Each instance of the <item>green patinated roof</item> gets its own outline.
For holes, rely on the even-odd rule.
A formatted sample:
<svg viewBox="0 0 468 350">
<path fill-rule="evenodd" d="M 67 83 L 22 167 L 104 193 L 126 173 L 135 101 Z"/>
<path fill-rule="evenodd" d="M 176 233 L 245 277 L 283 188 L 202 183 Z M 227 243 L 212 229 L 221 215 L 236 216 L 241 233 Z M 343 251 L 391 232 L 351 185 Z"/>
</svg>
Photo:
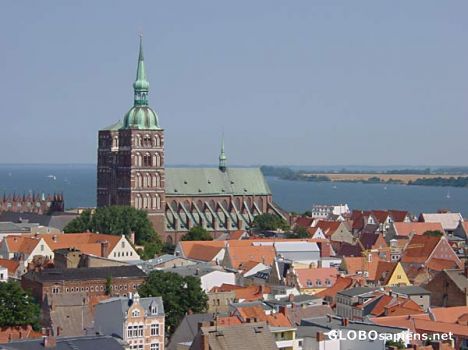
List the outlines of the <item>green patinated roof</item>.
<svg viewBox="0 0 468 350">
<path fill-rule="evenodd" d="M 264 177 L 259 168 L 227 168 L 224 172 L 216 168 L 166 168 L 165 185 L 167 195 L 179 196 L 188 195 L 196 196 L 201 195 L 220 195 L 224 194 L 233 195 L 270 195 L 271 191 Z"/>
<path fill-rule="evenodd" d="M 123 128 L 138 129 L 159 130 L 160 128 L 157 114 L 148 106 L 133 106 L 127 113 L 124 118 L 124 121 L 122 125 Z"/>
<path fill-rule="evenodd" d="M 103 130 L 118 130 L 122 128 L 123 126 L 123 124 L 121 120 L 120 120 L 115 123 L 109 126 L 102 129 Z"/>
</svg>

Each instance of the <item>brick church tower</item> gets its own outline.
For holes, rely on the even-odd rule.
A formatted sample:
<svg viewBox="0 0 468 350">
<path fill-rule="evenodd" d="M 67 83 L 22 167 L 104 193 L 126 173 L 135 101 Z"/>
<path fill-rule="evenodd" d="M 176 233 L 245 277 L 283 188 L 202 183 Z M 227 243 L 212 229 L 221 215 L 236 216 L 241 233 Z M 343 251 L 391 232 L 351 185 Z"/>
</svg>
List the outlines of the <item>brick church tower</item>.
<svg viewBox="0 0 468 350">
<path fill-rule="evenodd" d="M 98 148 L 97 187 L 97 206 L 102 207 L 112 205 L 127 205 L 146 210 L 151 221 L 157 232 L 161 233 L 165 232 L 165 220 L 164 213 L 166 204 L 165 195 L 164 140 L 164 131 L 160 128 L 157 114 L 149 107 L 148 102 L 149 83 L 146 77 L 142 43 L 141 37 L 136 79 L 133 84 L 134 92 L 134 105 L 127 113 L 123 120 L 99 131 Z"/>
</svg>

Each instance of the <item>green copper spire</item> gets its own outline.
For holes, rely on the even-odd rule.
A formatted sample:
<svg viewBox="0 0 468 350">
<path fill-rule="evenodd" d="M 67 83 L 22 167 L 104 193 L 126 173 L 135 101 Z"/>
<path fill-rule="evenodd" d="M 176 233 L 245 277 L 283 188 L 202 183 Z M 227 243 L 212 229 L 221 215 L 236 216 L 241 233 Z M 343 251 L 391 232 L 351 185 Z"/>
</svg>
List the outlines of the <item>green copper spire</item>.
<svg viewBox="0 0 468 350">
<path fill-rule="evenodd" d="M 144 63 L 143 46 L 143 38 L 140 34 L 140 42 L 138 63 L 137 70 L 136 79 L 133 84 L 134 90 L 134 106 L 144 106 L 148 105 L 147 97 L 149 89 L 149 83 L 147 79 L 146 80 L 146 75 Z"/>
<path fill-rule="evenodd" d="M 138 62 L 136 78 L 135 82 L 133 83 L 134 93 L 134 105 L 127 113 L 124 118 L 122 128 L 127 129 L 158 130 L 160 130 L 158 118 L 157 114 L 148 106 L 148 99 L 149 83 L 146 77 L 146 73 L 144 63 L 142 36 L 140 36 L 140 42 Z"/>
<path fill-rule="evenodd" d="M 226 163 L 227 159 L 224 148 L 224 137 L 223 135 L 222 140 L 221 151 L 219 157 L 219 170 L 223 171 L 222 172 L 226 171 L 227 167 Z"/>
</svg>

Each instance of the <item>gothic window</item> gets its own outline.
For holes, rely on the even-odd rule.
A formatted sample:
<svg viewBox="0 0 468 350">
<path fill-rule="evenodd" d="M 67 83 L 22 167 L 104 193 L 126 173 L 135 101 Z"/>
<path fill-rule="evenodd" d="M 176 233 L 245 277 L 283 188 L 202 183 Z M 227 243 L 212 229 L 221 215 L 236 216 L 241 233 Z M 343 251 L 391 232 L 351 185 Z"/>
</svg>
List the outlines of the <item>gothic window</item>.
<svg viewBox="0 0 468 350">
<path fill-rule="evenodd" d="M 139 193 L 136 198 L 136 202 L 135 205 L 137 209 L 140 209 L 141 207 L 141 197 Z"/>
<path fill-rule="evenodd" d="M 135 140 L 135 146 L 140 147 L 141 147 L 141 135 L 136 135 Z"/>
<path fill-rule="evenodd" d="M 142 178 L 140 173 L 137 173 L 137 180 L 136 187 L 141 188 L 142 186 Z"/>
<path fill-rule="evenodd" d="M 153 176 L 153 187 L 159 188 L 160 186 L 160 177 L 159 173 L 155 173 Z"/>
<path fill-rule="evenodd" d="M 151 147 L 152 145 L 151 141 L 151 137 L 149 135 L 145 135 L 143 139 L 143 146 L 146 147 Z"/>
<path fill-rule="evenodd" d="M 157 193 L 152 199 L 153 203 L 152 204 L 152 208 L 155 209 L 160 209 L 160 197 Z"/>
<path fill-rule="evenodd" d="M 143 166 L 148 167 L 152 166 L 152 160 L 150 154 L 145 154 L 143 157 Z"/>
<path fill-rule="evenodd" d="M 153 162 L 156 167 L 160 167 L 161 165 L 161 158 L 159 154 L 160 153 L 154 153 L 153 158 Z"/>
<path fill-rule="evenodd" d="M 146 187 L 144 188 L 148 187 L 148 174 L 145 174 L 143 177 L 143 187 Z"/>
<path fill-rule="evenodd" d="M 143 208 L 146 209 L 148 208 L 148 193 L 143 199 Z"/>
<path fill-rule="evenodd" d="M 141 166 L 142 164 L 142 158 L 140 153 L 136 153 L 134 158 L 135 166 Z"/>
<path fill-rule="evenodd" d="M 161 143 L 160 144 L 160 139 L 159 135 L 155 135 L 154 138 L 154 147 L 160 147 Z"/>
</svg>

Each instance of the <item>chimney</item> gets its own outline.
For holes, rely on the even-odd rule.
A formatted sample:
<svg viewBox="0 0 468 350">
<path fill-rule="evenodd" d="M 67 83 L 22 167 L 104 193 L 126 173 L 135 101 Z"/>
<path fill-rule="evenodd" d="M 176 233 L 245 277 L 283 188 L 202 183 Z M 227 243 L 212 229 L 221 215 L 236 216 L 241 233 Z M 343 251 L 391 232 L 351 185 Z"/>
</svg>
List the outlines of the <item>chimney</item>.
<svg viewBox="0 0 468 350">
<path fill-rule="evenodd" d="M 130 241 L 134 246 L 135 242 L 135 232 L 131 232 L 130 237 Z"/>
<path fill-rule="evenodd" d="M 323 333 L 321 332 L 317 332 L 316 334 L 316 338 L 317 342 L 321 342 L 325 340 L 325 337 Z"/>
<path fill-rule="evenodd" d="M 48 336 L 43 337 L 43 344 L 44 348 L 55 348 L 56 346 L 56 340 L 55 336 L 50 335 L 46 335 Z"/>
<path fill-rule="evenodd" d="M 55 233 L 52 237 L 52 240 L 55 242 L 57 242 L 57 236 Z"/>
<path fill-rule="evenodd" d="M 283 305 L 279 307 L 279 313 L 280 313 L 286 316 L 286 306 Z"/>
<path fill-rule="evenodd" d="M 109 253 L 109 242 L 107 241 L 102 241 L 101 244 L 101 256 L 103 257 L 107 257 Z"/>
<path fill-rule="evenodd" d="M 198 330 L 201 336 L 201 350 L 209 350 L 209 335 L 204 333 L 202 329 L 205 325 L 203 322 L 199 322 L 198 325 Z"/>
</svg>

